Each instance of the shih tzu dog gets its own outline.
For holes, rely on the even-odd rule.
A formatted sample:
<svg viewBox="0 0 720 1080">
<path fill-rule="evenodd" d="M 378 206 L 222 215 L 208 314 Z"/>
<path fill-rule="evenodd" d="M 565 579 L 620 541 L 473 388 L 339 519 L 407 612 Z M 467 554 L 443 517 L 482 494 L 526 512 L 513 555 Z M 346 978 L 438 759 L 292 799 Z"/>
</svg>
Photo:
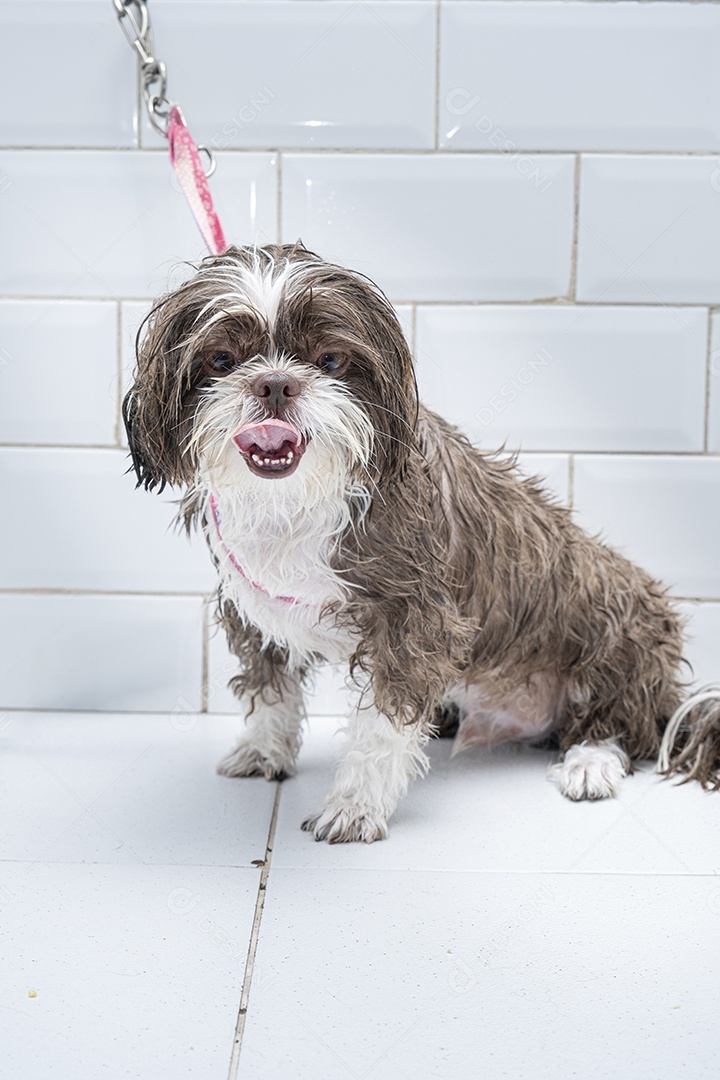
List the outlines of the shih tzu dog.
<svg viewBox="0 0 720 1080">
<path fill-rule="evenodd" d="M 302 824 L 317 840 L 370 842 L 387 836 L 389 818 L 412 779 L 427 772 L 426 741 L 455 720 L 457 748 L 554 736 L 562 756 L 550 773 L 561 792 L 573 800 L 611 797 L 634 760 L 660 756 L 660 768 L 716 787 L 720 780 L 720 692 L 716 689 L 682 702 L 682 627 L 663 586 L 615 551 L 585 534 L 535 480 L 521 477 L 512 460 L 478 451 L 453 426 L 419 404 L 411 356 L 393 308 L 371 280 L 320 258 L 298 245 L 234 248 L 203 261 L 193 278 L 155 304 L 139 354 L 136 377 L 122 407 L 138 483 L 149 489 L 182 486 L 181 516 L 187 527 L 201 523 L 219 575 L 219 617 L 241 669 L 231 684 L 247 710 L 247 731 L 218 768 L 226 776 L 286 777 L 294 774 L 304 716 L 303 685 L 321 662 L 346 663 L 359 693 L 347 730 L 349 744 L 323 806 Z"/>
</svg>

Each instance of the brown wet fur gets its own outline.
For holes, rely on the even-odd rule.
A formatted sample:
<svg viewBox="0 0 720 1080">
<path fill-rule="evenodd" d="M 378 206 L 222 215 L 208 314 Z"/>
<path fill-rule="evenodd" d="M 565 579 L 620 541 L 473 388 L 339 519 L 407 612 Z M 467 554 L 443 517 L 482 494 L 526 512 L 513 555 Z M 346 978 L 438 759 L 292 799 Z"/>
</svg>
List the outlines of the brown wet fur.
<svg viewBox="0 0 720 1080">
<path fill-rule="evenodd" d="M 360 642 L 350 666 L 370 680 L 376 705 L 395 724 L 435 725 L 443 735 L 457 722 L 444 699 L 451 687 L 464 682 L 481 684 L 490 703 L 496 705 L 525 687 L 531 712 L 538 678 L 558 687 L 553 733 L 562 751 L 579 742 L 614 738 L 632 758 L 655 758 L 666 723 L 683 698 L 683 623 L 661 582 L 576 526 L 568 510 L 554 502 L 538 480 L 522 477 L 513 458 L 479 451 L 457 429 L 418 403 L 411 356 L 395 314 L 380 290 L 363 276 L 326 263 L 300 246 L 234 249 L 204 261 L 193 279 L 156 303 L 138 359 L 138 376 L 122 407 L 138 482 L 149 489 L 193 483 L 198 463 L 186 446 L 200 394 L 210 381 L 203 367 L 203 354 L 229 340 L 237 350 L 253 356 L 267 347 L 269 331 L 256 311 L 231 315 L 205 339 L 200 313 L 217 290 L 213 271 L 260 261 L 280 267 L 288 260 L 303 264 L 308 285 L 281 305 L 274 340 L 301 359 L 323 345 L 344 351 L 352 360 L 343 380 L 370 415 L 377 435 L 369 475 L 374 502 L 361 524 L 347 529 L 334 563 L 354 587 L 351 601 L 325 614 L 359 632 Z M 715 705 L 693 716 L 678 740 L 671 768 L 708 786 L 717 785 L 720 762 L 720 709 Z M 238 692 L 258 694 L 282 671 L 286 656 L 281 648 L 262 649 L 259 634 L 221 601 L 221 620 L 244 671 L 233 683 Z M 191 498 L 185 505 L 186 524 L 192 524 L 197 512 Z"/>
</svg>

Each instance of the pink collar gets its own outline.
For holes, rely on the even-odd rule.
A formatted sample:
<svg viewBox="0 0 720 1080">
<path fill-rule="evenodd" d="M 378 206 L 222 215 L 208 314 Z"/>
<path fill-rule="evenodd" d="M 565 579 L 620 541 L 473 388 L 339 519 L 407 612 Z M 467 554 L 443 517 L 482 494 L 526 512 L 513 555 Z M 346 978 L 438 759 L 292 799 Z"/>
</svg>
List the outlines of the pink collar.
<svg viewBox="0 0 720 1080">
<path fill-rule="evenodd" d="M 215 528 L 223 549 L 234 569 L 252 586 L 267 596 L 291 605 L 314 607 L 320 606 L 315 604 L 307 604 L 297 598 L 289 596 L 273 596 L 265 587 L 254 581 L 247 575 L 226 543 L 222 535 L 220 514 L 215 495 L 211 493 L 209 502 Z"/>
</svg>

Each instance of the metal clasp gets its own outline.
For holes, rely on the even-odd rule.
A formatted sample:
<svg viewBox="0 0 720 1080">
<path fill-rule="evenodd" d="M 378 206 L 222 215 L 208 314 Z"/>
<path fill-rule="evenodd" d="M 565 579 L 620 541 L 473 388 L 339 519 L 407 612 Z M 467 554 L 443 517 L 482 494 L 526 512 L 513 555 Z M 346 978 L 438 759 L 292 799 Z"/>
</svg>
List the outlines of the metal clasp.
<svg viewBox="0 0 720 1080">
<path fill-rule="evenodd" d="M 128 41 L 138 54 L 144 65 L 153 59 L 153 42 L 149 14 L 145 0 L 113 0 L 114 7 L 121 27 Z"/>
<path fill-rule="evenodd" d="M 147 108 L 151 125 L 161 135 L 167 137 L 170 114 L 175 103 L 167 96 L 167 71 L 164 63 L 155 57 L 154 39 L 147 5 L 144 0 L 112 0 L 121 27 L 128 41 L 140 59 L 143 95 Z"/>
</svg>

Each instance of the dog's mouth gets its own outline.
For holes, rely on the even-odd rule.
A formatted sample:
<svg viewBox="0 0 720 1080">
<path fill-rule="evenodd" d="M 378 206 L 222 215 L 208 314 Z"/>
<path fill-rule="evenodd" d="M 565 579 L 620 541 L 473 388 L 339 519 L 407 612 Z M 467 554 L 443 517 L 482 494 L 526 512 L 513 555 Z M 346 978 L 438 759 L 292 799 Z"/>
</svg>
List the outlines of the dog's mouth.
<svg viewBox="0 0 720 1080">
<path fill-rule="evenodd" d="M 273 418 L 269 418 L 263 422 L 242 427 L 232 436 L 232 440 L 245 459 L 250 470 L 257 475 L 268 478 L 277 478 L 289 476 L 295 471 L 307 445 L 307 439 L 290 423 Z"/>
</svg>

